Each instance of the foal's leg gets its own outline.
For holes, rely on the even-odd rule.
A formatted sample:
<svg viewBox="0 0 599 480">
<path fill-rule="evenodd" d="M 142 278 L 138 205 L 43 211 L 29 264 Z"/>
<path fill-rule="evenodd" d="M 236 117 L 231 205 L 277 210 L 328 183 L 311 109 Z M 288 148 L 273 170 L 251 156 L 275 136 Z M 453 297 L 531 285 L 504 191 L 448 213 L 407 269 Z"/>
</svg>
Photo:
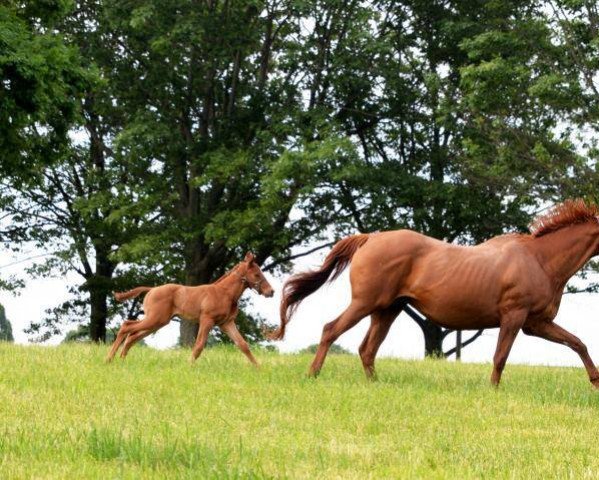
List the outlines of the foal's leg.
<svg viewBox="0 0 599 480">
<path fill-rule="evenodd" d="M 209 333 L 215 323 L 214 318 L 207 316 L 202 316 L 199 323 L 199 329 L 196 340 L 195 344 L 192 350 L 192 356 L 189 362 L 193 363 L 199 356 L 202 352 L 204 348 L 208 338 Z"/>
<path fill-rule="evenodd" d="M 321 369 L 329 349 L 332 344 L 336 341 L 339 336 L 354 326 L 365 316 L 371 312 L 370 307 L 358 302 L 352 301 L 349 307 L 335 320 L 325 325 L 323 329 L 321 340 L 314 359 L 309 371 L 309 375 L 314 377 L 318 375 Z"/>
<path fill-rule="evenodd" d="M 527 317 L 527 312 L 521 310 L 508 313 L 502 317 L 500 324 L 499 336 L 495 354 L 493 359 L 494 363 L 494 367 L 491 377 L 491 382 L 494 386 L 498 386 L 500 381 L 502 372 L 505 366 L 511 348 L 519 331 L 522 327 Z"/>
<path fill-rule="evenodd" d="M 169 323 L 170 319 L 169 312 L 166 310 L 155 309 L 141 321 L 127 322 L 120 328 L 119 335 L 122 333 L 127 337 L 125 341 L 123 349 L 121 353 L 121 358 L 125 358 L 128 351 L 135 342 L 150 333 L 155 331 Z M 149 332 L 144 335 L 137 335 L 147 331 Z"/>
<path fill-rule="evenodd" d="M 371 325 L 362 343 L 359 348 L 359 352 L 363 365 L 367 378 L 371 378 L 375 375 L 374 365 L 374 361 L 379 348 L 386 337 L 390 328 L 397 316 L 403 308 L 404 304 L 394 305 L 371 313 Z"/>
<path fill-rule="evenodd" d="M 258 367 L 260 365 L 258 363 L 252 354 L 248 345 L 246 341 L 237 328 L 235 323 L 231 321 L 225 324 L 220 327 L 229 337 L 235 344 L 245 355 L 254 366 Z"/>
<path fill-rule="evenodd" d="M 120 357 L 124 359 L 126 356 L 130 348 L 138 341 L 153 333 L 160 328 L 156 328 L 154 329 L 150 329 L 138 331 L 134 333 L 128 335 L 121 352 Z"/>
<path fill-rule="evenodd" d="M 138 323 L 138 320 L 127 320 L 123 322 L 120 328 L 109 352 L 106 358 L 106 362 L 111 362 L 114 357 L 122 343 L 126 338 L 128 334 L 125 327 L 132 324 Z"/>
<path fill-rule="evenodd" d="M 523 330 L 525 334 L 535 336 L 546 339 L 550 341 L 568 346 L 579 355 L 585 367 L 591 382 L 596 388 L 599 388 L 599 373 L 588 353 L 586 345 L 577 337 L 553 322 L 538 321 L 530 324 L 525 325 Z"/>
</svg>

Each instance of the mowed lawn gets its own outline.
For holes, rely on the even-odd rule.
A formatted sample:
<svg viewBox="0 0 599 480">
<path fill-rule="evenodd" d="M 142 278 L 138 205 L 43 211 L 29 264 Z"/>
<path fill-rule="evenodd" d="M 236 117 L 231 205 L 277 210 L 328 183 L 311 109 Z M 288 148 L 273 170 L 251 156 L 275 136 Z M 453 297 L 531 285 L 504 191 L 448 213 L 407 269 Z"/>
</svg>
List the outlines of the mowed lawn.
<svg viewBox="0 0 599 480">
<path fill-rule="evenodd" d="M 257 352 L 262 368 L 255 371 L 238 351 L 223 348 L 207 350 L 193 367 L 189 366 L 187 350 L 158 351 L 147 348 L 134 348 L 125 362 L 103 363 L 106 348 L 93 346 L 29 347 L 1 344 L 0 353 L 0 478 L 23 478 L 219 478 L 599 478 L 599 394 L 590 387 L 583 369 L 507 366 L 502 386 L 496 391 L 489 386 L 490 365 L 457 364 L 452 362 L 384 359 L 378 361 L 379 380 L 373 383 L 364 379 L 358 356 L 330 355 L 318 380 L 305 378 L 311 356 Z"/>
</svg>

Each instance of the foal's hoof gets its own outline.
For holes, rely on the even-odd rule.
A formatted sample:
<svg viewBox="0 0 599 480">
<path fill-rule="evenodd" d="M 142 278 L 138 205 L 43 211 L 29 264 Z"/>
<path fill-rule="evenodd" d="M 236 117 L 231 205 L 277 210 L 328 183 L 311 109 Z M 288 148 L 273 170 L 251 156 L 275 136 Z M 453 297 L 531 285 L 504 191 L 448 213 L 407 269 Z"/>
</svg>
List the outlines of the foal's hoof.
<svg viewBox="0 0 599 480">
<path fill-rule="evenodd" d="M 591 382 L 595 389 L 599 389 L 599 378 L 594 378 L 596 379 L 591 380 Z"/>
</svg>

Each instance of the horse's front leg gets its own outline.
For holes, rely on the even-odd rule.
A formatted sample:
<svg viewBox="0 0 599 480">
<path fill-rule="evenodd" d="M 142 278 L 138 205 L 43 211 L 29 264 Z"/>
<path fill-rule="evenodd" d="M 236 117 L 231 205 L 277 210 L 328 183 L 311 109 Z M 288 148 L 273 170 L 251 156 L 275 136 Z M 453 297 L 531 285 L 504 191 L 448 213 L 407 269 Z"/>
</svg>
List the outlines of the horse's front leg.
<svg viewBox="0 0 599 480">
<path fill-rule="evenodd" d="M 199 321 L 199 328 L 195 344 L 192 350 L 192 355 L 190 361 L 191 364 L 199 357 L 203 350 L 206 344 L 210 330 L 211 330 L 215 323 L 215 320 L 210 316 L 206 315 L 202 315 Z"/>
<path fill-rule="evenodd" d="M 577 337 L 555 323 L 548 321 L 537 321 L 535 322 L 527 322 L 523 328 L 523 332 L 528 335 L 536 336 L 557 343 L 567 346 L 577 353 L 581 359 L 589 376 L 589 379 L 595 388 L 599 388 L 599 372 L 595 366 L 588 352 L 586 345 Z"/>
<path fill-rule="evenodd" d="M 517 310 L 506 313 L 502 317 L 500 323 L 499 337 L 493 361 L 494 365 L 493 371 L 491 377 L 491 383 L 495 386 L 499 385 L 502 373 L 512 346 L 519 331 L 525 323 L 528 313 L 526 310 Z"/>
</svg>

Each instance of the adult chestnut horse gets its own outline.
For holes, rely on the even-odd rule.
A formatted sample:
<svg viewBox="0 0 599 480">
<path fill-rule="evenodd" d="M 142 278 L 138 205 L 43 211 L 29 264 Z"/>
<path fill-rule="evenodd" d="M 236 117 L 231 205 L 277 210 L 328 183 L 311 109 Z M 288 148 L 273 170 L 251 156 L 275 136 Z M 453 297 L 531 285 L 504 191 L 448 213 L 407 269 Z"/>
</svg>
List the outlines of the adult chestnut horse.
<svg viewBox="0 0 599 480">
<path fill-rule="evenodd" d="M 120 355 L 124 359 L 132 345 L 141 339 L 168 324 L 173 316 L 179 316 L 189 321 L 199 322 L 199 331 L 192 352 L 191 362 L 196 360 L 205 346 L 210 330 L 215 326 L 219 326 L 254 365 L 258 365 L 249 348 L 247 343 L 236 327 L 235 320 L 237 316 L 239 298 L 248 287 L 267 297 L 273 297 L 274 291 L 264 276 L 252 253 L 248 252 L 243 261 L 212 284 L 192 287 L 174 284 L 168 284 L 156 287 L 138 287 L 123 293 L 114 293 L 118 302 L 132 298 L 149 291 L 144 300 L 143 307 L 145 315 L 142 321 L 128 320 L 123 322 L 106 360 L 111 361 L 122 343 L 125 343 Z"/>
<path fill-rule="evenodd" d="M 310 370 L 311 375 L 318 375 L 331 344 L 341 335 L 368 315 L 372 316 L 370 327 L 358 351 L 367 376 L 373 376 L 375 356 L 391 325 L 406 304 L 412 305 L 434 322 L 450 329 L 475 329 L 499 327 L 499 336 L 495 354 L 491 383 L 498 385 L 510 350 L 519 331 L 570 347 L 580 356 L 593 385 L 599 388 L 599 372 L 594 365 L 585 346 L 578 338 L 554 323 L 566 282 L 590 259 L 599 253 L 599 207 L 580 200 L 568 200 L 533 221 L 530 235 L 514 234 L 499 236 L 474 247 L 453 245 L 407 230 L 355 235 L 342 240 L 334 246 L 320 269 L 294 275 L 285 284 L 280 308 L 281 326 L 271 337 L 283 338 L 286 325 L 302 300 L 314 292 L 329 279 L 335 279 L 351 261 L 350 277 L 352 292 L 351 304 L 338 318 L 324 326 L 322 338 Z"/>
</svg>

